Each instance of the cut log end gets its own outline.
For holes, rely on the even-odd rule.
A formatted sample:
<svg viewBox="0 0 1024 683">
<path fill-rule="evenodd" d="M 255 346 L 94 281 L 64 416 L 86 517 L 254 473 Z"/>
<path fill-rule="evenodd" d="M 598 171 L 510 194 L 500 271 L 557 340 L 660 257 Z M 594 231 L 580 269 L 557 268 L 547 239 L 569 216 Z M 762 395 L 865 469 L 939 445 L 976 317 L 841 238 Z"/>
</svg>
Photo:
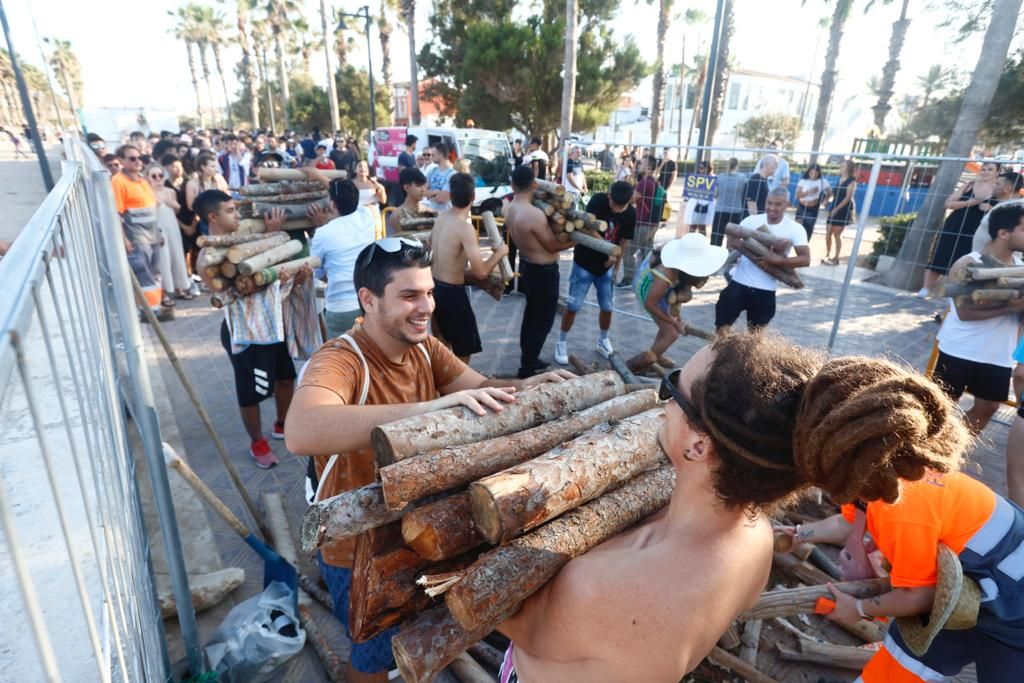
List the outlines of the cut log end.
<svg viewBox="0 0 1024 683">
<path fill-rule="evenodd" d="M 398 459 L 395 454 L 395 450 L 386 432 L 378 427 L 371 430 L 371 445 L 379 465 L 383 466 L 395 463 Z"/>
<path fill-rule="evenodd" d="M 325 542 L 327 517 L 323 509 L 316 506 L 311 506 L 306 512 L 303 517 L 300 528 L 299 537 L 301 546 L 304 552 L 313 552 Z"/>
</svg>

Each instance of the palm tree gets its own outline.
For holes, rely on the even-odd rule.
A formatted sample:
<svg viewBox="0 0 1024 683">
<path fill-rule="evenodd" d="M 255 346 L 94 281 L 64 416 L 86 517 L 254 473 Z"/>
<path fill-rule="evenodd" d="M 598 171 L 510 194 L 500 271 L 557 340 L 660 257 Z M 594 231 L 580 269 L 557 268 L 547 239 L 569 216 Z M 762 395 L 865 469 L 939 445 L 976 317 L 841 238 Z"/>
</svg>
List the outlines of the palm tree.
<svg viewBox="0 0 1024 683">
<path fill-rule="evenodd" d="M 941 65 L 932 65 L 926 74 L 917 78 L 917 82 L 922 90 L 922 101 L 919 108 L 923 109 L 929 105 L 934 95 L 944 90 L 947 85 L 950 75 L 949 69 Z"/>
<path fill-rule="evenodd" d="M 409 45 L 410 69 L 410 93 L 411 97 L 410 116 L 411 125 L 420 125 L 420 114 L 417 54 L 415 39 L 415 0 L 400 0 L 403 18 L 405 22 Z"/>
<path fill-rule="evenodd" d="M 889 58 L 883 69 L 878 91 L 878 100 L 872 109 L 874 114 L 874 122 L 880 134 L 884 132 L 885 119 L 892 107 L 889 102 L 894 93 L 893 89 L 897 72 L 899 71 L 900 65 L 899 58 L 910 23 L 906 16 L 909 3 L 909 0 L 902 0 L 902 6 L 899 19 L 893 23 L 889 47 Z"/>
<path fill-rule="evenodd" d="M 390 49 L 390 42 L 393 29 L 389 19 L 389 13 L 398 10 L 398 0 L 381 0 L 380 13 L 377 24 L 382 55 L 382 86 L 387 94 L 388 109 L 394 112 L 392 81 L 392 63 Z"/>
<path fill-rule="evenodd" d="M 693 130 L 696 121 L 700 120 L 703 104 L 703 95 L 704 85 L 708 60 L 708 56 L 703 54 L 699 54 L 695 56 L 695 62 L 694 67 L 690 70 L 692 75 L 696 74 L 694 106 L 686 142 L 687 148 L 691 143 Z"/>
<path fill-rule="evenodd" d="M 297 54 L 302 62 L 304 72 L 308 74 L 312 72 L 311 57 L 314 46 L 313 40 L 310 34 L 310 28 L 308 23 L 305 18 L 300 16 L 294 19 L 290 23 L 289 30 L 287 35 L 288 41 L 288 51 L 291 56 Z"/>
<path fill-rule="evenodd" d="M 201 12 L 197 13 L 197 20 L 204 31 L 208 44 L 212 51 L 215 65 L 223 92 L 228 127 L 232 127 L 231 112 L 231 101 L 228 93 L 223 66 L 221 49 L 228 42 L 227 33 L 227 27 L 224 14 L 209 7 L 201 7 Z"/>
<path fill-rule="evenodd" d="M 1005 63 L 1023 0 L 995 0 L 990 20 L 972 78 L 965 92 L 959 114 L 951 136 L 943 155 L 947 157 L 967 157 L 973 148 L 980 130 L 987 116 L 1003 70 L 991 66 Z M 945 161 L 940 164 L 927 196 L 906 236 L 897 259 L 887 275 L 889 285 L 906 288 L 919 282 L 932 240 L 935 222 L 943 215 L 943 201 L 953 190 L 961 175 L 963 164 L 958 161 Z"/>
<path fill-rule="evenodd" d="M 726 92 L 731 71 L 730 55 L 731 41 L 735 28 L 733 5 L 733 0 L 724 0 L 723 7 L 723 21 L 718 45 L 717 72 L 713 85 L 707 129 L 705 136 L 705 144 L 711 146 L 719 125 L 724 109 Z"/>
<path fill-rule="evenodd" d="M 210 73 L 207 55 L 207 51 L 210 46 L 211 38 L 208 19 L 212 12 L 212 8 L 205 6 L 191 3 L 185 7 L 189 14 L 194 33 L 194 40 L 198 52 L 210 108 L 212 123 L 216 123 L 215 114 L 217 108 L 212 93 Z"/>
<path fill-rule="evenodd" d="M 656 145 L 660 131 L 665 77 L 664 50 L 665 42 L 673 0 L 659 0 L 659 14 L 656 43 L 656 55 L 654 66 L 652 92 L 652 101 L 650 109 L 650 140 L 652 145 Z"/>
<path fill-rule="evenodd" d="M 813 127 L 812 151 L 817 152 L 823 140 L 827 126 L 828 118 L 835 89 L 838 71 L 837 64 L 845 24 L 849 16 L 854 0 L 834 0 L 835 5 L 830 24 L 829 44 L 827 49 L 824 68 L 821 79 L 819 97 Z M 812 153 L 811 164 L 816 161 L 817 155 Z"/>
<path fill-rule="evenodd" d="M 196 31 L 192 15 L 187 6 L 179 8 L 175 11 L 168 11 L 169 15 L 177 18 L 178 22 L 173 31 L 175 38 L 183 41 L 186 47 L 192 83 L 196 99 L 197 115 L 200 127 L 204 127 L 204 117 L 194 53 Z"/>
<path fill-rule="evenodd" d="M 49 59 L 50 64 L 53 69 L 66 93 L 73 115 L 77 112 L 81 101 L 82 84 L 80 64 L 73 50 L 69 41 L 57 39 L 44 38 L 45 42 L 52 44 L 54 48 Z"/>
<path fill-rule="evenodd" d="M 683 142 L 682 133 L 682 127 L 683 113 L 686 107 L 687 91 L 684 79 L 686 68 L 686 30 L 705 23 L 708 17 L 704 11 L 694 8 L 688 8 L 683 13 L 681 17 L 687 28 L 682 33 L 681 60 L 678 67 L 677 90 L 679 94 L 679 120 L 677 136 L 677 144 L 681 147 Z M 698 33 L 698 50 L 700 42 Z"/>
<path fill-rule="evenodd" d="M 576 48 L 578 40 L 577 32 L 578 10 L 578 0 L 566 0 L 565 6 L 564 73 L 561 107 L 560 129 L 561 133 L 561 156 L 563 160 L 566 156 L 569 137 L 572 133 L 573 113 L 575 102 L 576 76 L 577 59 Z M 564 163 L 561 159 L 558 164 L 564 176 Z"/>
<path fill-rule="evenodd" d="M 260 126 L 260 108 L 259 97 L 260 83 L 256 76 L 257 68 L 254 64 L 255 56 L 250 47 L 250 41 L 248 15 L 250 0 L 237 0 L 236 7 L 238 34 L 238 41 L 242 54 L 242 67 L 244 79 L 250 95 L 250 115 L 253 128 L 257 130 Z"/>
</svg>

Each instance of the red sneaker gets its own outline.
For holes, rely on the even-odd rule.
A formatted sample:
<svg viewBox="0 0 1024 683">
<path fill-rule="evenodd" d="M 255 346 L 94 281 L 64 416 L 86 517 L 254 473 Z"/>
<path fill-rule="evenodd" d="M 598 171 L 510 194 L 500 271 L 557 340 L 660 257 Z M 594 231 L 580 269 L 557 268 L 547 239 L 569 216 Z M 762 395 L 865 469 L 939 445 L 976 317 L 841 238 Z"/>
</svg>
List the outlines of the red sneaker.
<svg viewBox="0 0 1024 683">
<path fill-rule="evenodd" d="M 267 441 L 264 437 L 251 443 L 250 450 L 250 454 L 259 468 L 268 469 L 279 463 L 277 459 L 271 450 Z"/>
<path fill-rule="evenodd" d="M 272 434 L 273 438 L 281 440 L 285 439 L 284 426 L 284 421 L 276 421 L 273 426 Z"/>
</svg>

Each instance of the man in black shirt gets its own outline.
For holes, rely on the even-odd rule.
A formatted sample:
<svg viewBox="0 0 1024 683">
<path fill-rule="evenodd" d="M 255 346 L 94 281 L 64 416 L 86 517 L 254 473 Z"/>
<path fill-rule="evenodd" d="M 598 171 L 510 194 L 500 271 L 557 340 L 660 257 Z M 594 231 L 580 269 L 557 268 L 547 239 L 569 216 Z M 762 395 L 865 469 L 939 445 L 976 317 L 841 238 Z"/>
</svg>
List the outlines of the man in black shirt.
<svg viewBox="0 0 1024 683">
<path fill-rule="evenodd" d="M 745 212 L 744 218 L 765 213 L 765 204 L 769 191 L 769 179 L 773 177 L 778 167 L 778 158 L 773 154 L 767 154 L 762 158 L 759 168 L 747 180 L 744 199 Z"/>
<path fill-rule="evenodd" d="M 574 261 L 570 280 L 569 295 L 561 323 L 561 331 L 555 349 L 554 360 L 561 365 L 568 364 L 567 336 L 591 286 L 595 287 L 600 308 L 599 319 L 600 334 L 596 349 L 607 358 L 614 351 L 608 336 L 613 308 L 613 275 L 616 259 L 582 245 L 577 245 L 574 250 Z M 615 245 L 635 237 L 636 213 L 630 202 L 635 189 L 629 182 L 619 181 L 612 184 L 607 193 L 597 193 L 592 196 L 586 210 L 609 224 L 603 238 Z"/>
</svg>

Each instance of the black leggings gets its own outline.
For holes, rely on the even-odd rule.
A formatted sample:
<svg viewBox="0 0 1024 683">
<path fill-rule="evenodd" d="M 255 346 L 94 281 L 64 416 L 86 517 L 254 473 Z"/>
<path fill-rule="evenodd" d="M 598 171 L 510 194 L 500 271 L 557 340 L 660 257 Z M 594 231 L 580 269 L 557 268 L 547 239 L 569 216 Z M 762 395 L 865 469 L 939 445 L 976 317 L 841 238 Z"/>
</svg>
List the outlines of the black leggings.
<svg viewBox="0 0 1024 683">
<path fill-rule="evenodd" d="M 559 269 L 557 263 L 537 265 L 521 260 L 520 267 L 519 291 L 525 295 L 526 301 L 520 332 L 521 362 L 520 375 L 535 371 L 541 350 L 552 327 L 557 313 L 559 290 Z"/>
</svg>

